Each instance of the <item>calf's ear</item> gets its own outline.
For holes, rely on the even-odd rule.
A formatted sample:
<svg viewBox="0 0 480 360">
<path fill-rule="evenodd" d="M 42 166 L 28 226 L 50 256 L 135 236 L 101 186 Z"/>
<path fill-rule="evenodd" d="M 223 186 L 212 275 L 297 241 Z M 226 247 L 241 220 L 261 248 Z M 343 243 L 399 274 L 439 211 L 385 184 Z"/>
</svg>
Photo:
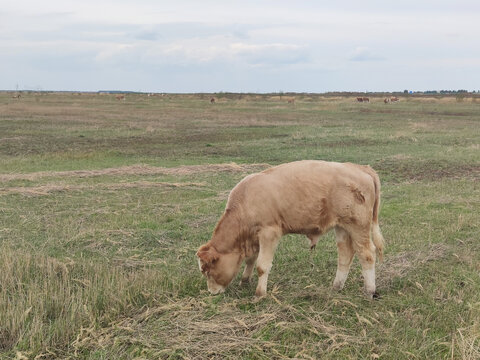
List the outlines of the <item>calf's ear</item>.
<svg viewBox="0 0 480 360">
<path fill-rule="evenodd" d="M 197 252 L 196 256 L 205 263 L 207 264 L 211 264 L 217 261 L 219 257 L 219 254 L 213 246 L 207 245 L 202 245 Z"/>
</svg>

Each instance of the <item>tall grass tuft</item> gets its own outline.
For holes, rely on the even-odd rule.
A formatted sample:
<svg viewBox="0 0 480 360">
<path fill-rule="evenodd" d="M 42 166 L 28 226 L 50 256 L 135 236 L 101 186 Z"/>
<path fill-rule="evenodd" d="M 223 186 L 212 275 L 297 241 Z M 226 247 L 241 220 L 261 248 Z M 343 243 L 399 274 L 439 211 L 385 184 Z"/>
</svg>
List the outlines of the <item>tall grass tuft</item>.
<svg viewBox="0 0 480 360">
<path fill-rule="evenodd" d="M 110 321 L 141 307 L 149 302 L 148 292 L 157 282 L 157 277 L 150 269 L 127 269 L 89 260 L 81 261 L 62 261 L 42 255 L 31 254 L 4 246 L 0 247 L 0 352 L 15 348 L 35 353 L 45 349 L 63 351 L 70 349 L 81 329 L 107 325 Z"/>
</svg>

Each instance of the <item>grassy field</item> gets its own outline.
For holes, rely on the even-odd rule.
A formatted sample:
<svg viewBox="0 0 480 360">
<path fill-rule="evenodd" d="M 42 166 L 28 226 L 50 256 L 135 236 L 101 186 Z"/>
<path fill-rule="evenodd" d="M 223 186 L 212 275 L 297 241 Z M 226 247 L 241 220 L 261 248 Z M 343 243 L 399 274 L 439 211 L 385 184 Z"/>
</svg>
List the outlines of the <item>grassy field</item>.
<svg viewBox="0 0 480 360">
<path fill-rule="evenodd" d="M 403 97 L 399 103 L 384 104 L 379 96 L 367 104 L 356 103 L 353 97 L 296 96 L 295 105 L 286 101 L 288 97 L 251 95 L 221 95 L 213 105 L 208 95 L 127 96 L 125 101 L 117 101 L 113 95 L 85 94 L 25 94 L 17 100 L 7 93 L 0 94 L 0 359 L 207 359 L 480 359 L 480 98 L 430 97 Z M 370 164 L 380 175 L 382 182 L 381 226 L 387 245 L 384 262 L 377 267 L 378 301 L 367 301 L 362 294 L 363 279 L 356 259 L 344 290 L 338 293 L 330 289 L 336 271 L 336 245 L 332 234 L 325 235 L 312 253 L 305 236 L 286 236 L 280 244 L 269 280 L 269 295 L 262 302 L 252 302 L 255 286 L 239 287 L 237 278 L 222 296 L 210 296 L 195 260 L 196 249 L 208 240 L 223 210 L 230 189 L 246 175 L 280 163 L 302 159 L 313 159 Z"/>
</svg>

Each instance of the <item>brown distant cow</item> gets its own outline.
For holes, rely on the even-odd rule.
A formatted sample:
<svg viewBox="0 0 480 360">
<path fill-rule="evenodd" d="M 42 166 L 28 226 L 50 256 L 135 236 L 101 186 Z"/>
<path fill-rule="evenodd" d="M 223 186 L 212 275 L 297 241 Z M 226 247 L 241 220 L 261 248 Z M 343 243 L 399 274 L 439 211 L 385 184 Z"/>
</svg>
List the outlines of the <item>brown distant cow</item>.
<svg viewBox="0 0 480 360">
<path fill-rule="evenodd" d="M 363 102 L 363 97 L 358 97 L 356 98 L 358 102 Z"/>
<path fill-rule="evenodd" d="M 372 298 L 375 293 L 375 268 L 376 252 L 381 260 L 383 253 L 383 241 L 378 222 L 380 199 L 380 183 L 378 175 L 371 167 L 345 163 L 306 160 L 289 163 L 268 169 L 260 173 L 249 175 L 234 187 L 229 196 L 224 214 L 216 226 L 211 240 L 199 248 L 197 255 L 200 269 L 207 279 L 208 290 L 214 295 L 223 292 L 238 272 L 244 259 L 246 264 L 242 277 L 242 283 L 250 281 L 255 263 L 259 278 L 255 294 L 258 298 L 266 295 L 267 281 L 276 248 L 282 235 L 293 233 L 306 235 L 310 241 L 311 249 L 315 247 L 320 236 L 334 227 L 338 251 L 338 266 L 333 286 L 337 291 L 343 288 L 353 258 L 356 253 L 361 263 L 367 297 Z"/>
<path fill-rule="evenodd" d="M 21 97 L 21 94 L 16 94 L 11 97 L 13 98 L 17 98 L 17 99 Z"/>
<path fill-rule="evenodd" d="M 385 105 L 386 104 L 390 102 L 390 98 L 385 98 L 384 101 Z"/>
<path fill-rule="evenodd" d="M 356 98 L 358 102 L 369 102 L 369 98 L 367 97 L 358 97 Z"/>
<path fill-rule="evenodd" d="M 295 104 L 295 98 L 291 98 L 287 100 L 288 103 Z"/>
<path fill-rule="evenodd" d="M 125 100 L 125 95 L 117 95 L 116 98 L 118 100 Z"/>
<path fill-rule="evenodd" d="M 214 99 L 216 98 L 211 98 L 210 101 L 211 104 L 214 104 L 216 100 Z"/>
<path fill-rule="evenodd" d="M 392 97 L 391 96 L 390 101 L 393 102 L 399 101 L 399 98 L 397 97 Z"/>
</svg>

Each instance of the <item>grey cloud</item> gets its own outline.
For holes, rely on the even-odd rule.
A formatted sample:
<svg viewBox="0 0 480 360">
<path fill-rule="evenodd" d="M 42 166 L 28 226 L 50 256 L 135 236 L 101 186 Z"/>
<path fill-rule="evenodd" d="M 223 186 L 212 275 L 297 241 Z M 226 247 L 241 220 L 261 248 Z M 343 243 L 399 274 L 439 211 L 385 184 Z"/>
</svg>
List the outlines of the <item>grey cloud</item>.
<svg viewBox="0 0 480 360">
<path fill-rule="evenodd" d="M 305 62 L 308 60 L 308 52 L 306 47 L 288 44 L 279 44 L 275 43 L 273 44 L 262 44 L 258 45 L 240 44 L 233 44 L 232 46 L 234 54 L 248 63 L 253 65 L 282 64 L 293 64 Z"/>
<path fill-rule="evenodd" d="M 386 60 L 386 58 L 382 56 L 376 54 L 366 47 L 357 47 L 350 55 L 347 60 L 359 62 L 374 61 L 382 61 Z"/>
</svg>

